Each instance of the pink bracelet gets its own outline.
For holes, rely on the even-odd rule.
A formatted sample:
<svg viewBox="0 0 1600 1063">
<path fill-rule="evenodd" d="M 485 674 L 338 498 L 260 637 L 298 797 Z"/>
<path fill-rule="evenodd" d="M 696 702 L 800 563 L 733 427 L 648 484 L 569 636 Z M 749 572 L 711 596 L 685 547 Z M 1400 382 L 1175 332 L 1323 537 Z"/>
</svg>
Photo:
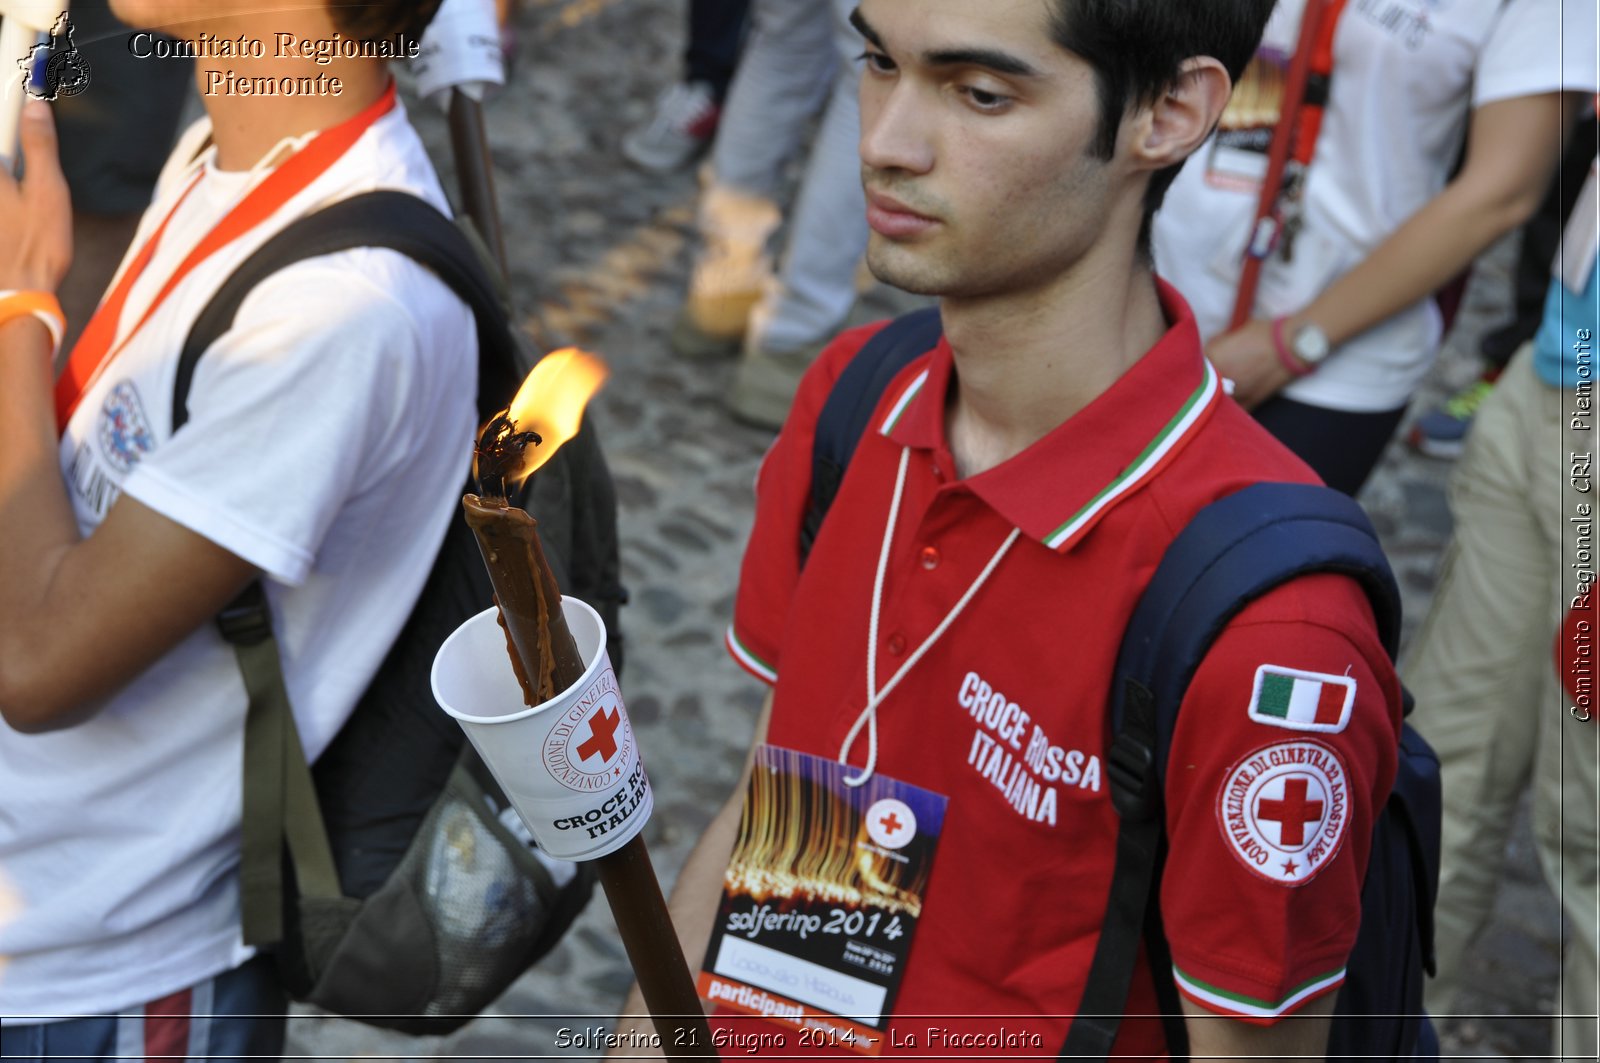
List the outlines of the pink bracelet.
<svg viewBox="0 0 1600 1063">
<path fill-rule="evenodd" d="M 1271 335 L 1276 355 L 1281 364 L 1295 377 L 1302 377 L 1310 374 L 1314 367 L 1304 362 L 1289 349 L 1284 338 L 1284 330 L 1289 314 L 1274 319 L 1271 324 Z"/>
</svg>

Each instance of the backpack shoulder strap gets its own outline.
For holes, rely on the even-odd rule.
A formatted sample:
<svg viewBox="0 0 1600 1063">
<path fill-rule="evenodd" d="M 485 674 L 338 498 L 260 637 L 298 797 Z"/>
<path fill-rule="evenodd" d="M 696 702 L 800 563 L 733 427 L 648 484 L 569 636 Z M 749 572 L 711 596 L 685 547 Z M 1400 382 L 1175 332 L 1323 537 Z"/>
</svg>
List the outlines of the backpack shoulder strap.
<svg viewBox="0 0 1600 1063">
<path fill-rule="evenodd" d="M 1163 852 L 1162 795 L 1168 754 L 1183 695 L 1210 646 L 1229 621 L 1251 601 L 1295 577 L 1317 572 L 1341 573 L 1360 581 L 1373 606 L 1383 644 L 1392 659 L 1397 649 L 1400 624 L 1400 594 L 1377 537 L 1361 507 L 1343 494 L 1318 485 L 1267 483 L 1253 485 L 1213 503 L 1196 515 L 1169 547 L 1133 613 L 1120 648 L 1111 700 L 1113 740 L 1107 758 L 1108 779 L 1120 821 L 1115 865 L 1105 920 L 1076 1018 L 1071 1027 L 1061 1057 L 1108 1057 L 1125 1008 L 1142 934 L 1157 911 L 1154 888 Z M 1158 985 L 1166 986 L 1162 971 L 1155 971 Z"/>
<path fill-rule="evenodd" d="M 800 553 L 802 568 L 842 481 L 844 472 L 884 391 L 902 368 L 937 345 L 943 332 L 938 307 L 928 307 L 897 317 L 867 341 L 835 381 L 817 421 L 814 441 L 811 494 L 800 532 Z"/>
<path fill-rule="evenodd" d="M 522 366 L 490 268 L 466 234 L 440 211 L 414 194 L 393 190 L 380 190 L 349 197 L 293 222 L 271 238 L 234 270 L 195 320 L 182 348 L 174 386 L 172 430 L 176 431 L 188 421 L 187 399 L 196 367 L 207 350 L 233 326 L 240 306 L 258 284 L 282 269 L 306 259 L 361 247 L 379 247 L 399 251 L 433 272 L 473 310 L 479 331 L 479 409 L 490 414 L 504 407 L 526 367 Z"/>
</svg>

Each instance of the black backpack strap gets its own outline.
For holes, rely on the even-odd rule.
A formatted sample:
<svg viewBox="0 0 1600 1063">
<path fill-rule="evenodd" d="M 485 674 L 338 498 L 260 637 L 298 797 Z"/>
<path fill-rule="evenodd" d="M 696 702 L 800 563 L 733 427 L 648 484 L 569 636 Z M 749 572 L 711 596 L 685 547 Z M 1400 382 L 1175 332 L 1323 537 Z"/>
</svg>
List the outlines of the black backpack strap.
<svg viewBox="0 0 1600 1063">
<path fill-rule="evenodd" d="M 302 260 L 361 247 L 378 247 L 399 251 L 433 272 L 473 310 L 479 331 L 479 410 L 485 419 L 503 407 L 528 367 L 522 365 L 493 276 L 481 254 L 464 232 L 439 210 L 413 194 L 392 190 L 379 190 L 344 199 L 293 222 L 271 238 L 235 269 L 196 319 L 184 343 L 174 384 L 172 431 L 177 432 L 188 420 L 187 399 L 195 370 L 203 354 L 232 327 L 241 304 L 260 282 L 282 269 Z"/>
<path fill-rule="evenodd" d="M 1135 608 L 1120 648 L 1112 694 L 1112 743 L 1107 757 L 1108 779 L 1120 821 L 1115 864 L 1104 923 L 1079 1008 L 1060 1057 L 1108 1058 L 1126 1006 L 1142 932 L 1152 918 L 1163 848 L 1163 780 L 1179 706 L 1197 668 L 1222 628 L 1248 603 L 1293 578 L 1316 572 L 1339 572 L 1360 581 L 1373 606 L 1382 642 L 1392 659 L 1397 650 L 1400 624 L 1400 594 L 1373 528 L 1360 506 L 1347 496 L 1319 485 L 1267 483 L 1253 485 L 1203 508 L 1171 544 Z M 1167 989 L 1165 971 L 1153 970 L 1158 986 Z"/>
<path fill-rule="evenodd" d="M 811 494 L 800 532 L 800 557 L 802 568 L 841 484 L 849 462 L 885 389 L 898 373 L 912 361 L 936 347 L 943 332 L 937 306 L 916 310 L 893 320 L 865 343 L 835 382 L 818 417 L 814 441 Z"/>
</svg>

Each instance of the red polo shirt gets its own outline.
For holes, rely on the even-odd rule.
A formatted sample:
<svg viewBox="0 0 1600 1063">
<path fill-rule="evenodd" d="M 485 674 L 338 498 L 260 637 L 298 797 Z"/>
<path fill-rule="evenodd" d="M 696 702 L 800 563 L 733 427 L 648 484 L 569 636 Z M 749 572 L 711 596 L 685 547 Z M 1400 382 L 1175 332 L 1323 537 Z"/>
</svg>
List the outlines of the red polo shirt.
<svg viewBox="0 0 1600 1063">
<path fill-rule="evenodd" d="M 1048 1053 L 1059 1049 L 1095 948 L 1111 876 L 1117 823 L 1106 780 L 1108 693 L 1120 639 L 1135 603 L 1171 540 L 1205 504 L 1259 480 L 1314 482 L 1314 475 L 1222 393 L 1182 298 L 1160 286 L 1170 331 L 1104 394 L 1021 454 L 972 478 L 956 479 L 943 416 L 955 380 L 947 343 L 909 365 L 886 390 L 802 573 L 796 544 L 810 484 L 814 423 L 836 377 L 877 327 L 846 332 L 814 364 L 757 479 L 757 518 L 745 557 L 729 648 L 742 665 L 777 687 L 768 742 L 833 759 L 867 699 L 866 656 L 873 581 L 903 447 L 911 456 L 882 596 L 876 669 L 880 688 L 948 613 L 1014 527 L 1023 534 L 974 599 L 878 710 L 878 772 L 949 796 L 944 827 L 888 1041 L 907 1054 L 953 1051 L 927 1040 L 962 1015 L 970 1029 L 1038 1032 Z M 1391 786 L 1400 713 L 1398 684 L 1362 590 L 1343 576 L 1300 578 L 1252 603 L 1225 629 L 1190 685 L 1173 746 L 1166 792 L 1170 851 L 1160 898 L 1179 990 L 1209 1010 L 1268 1022 L 1339 986 L 1356 931 L 1372 816 Z M 1125 1021 L 1117 1054 L 1162 1055 L 1158 1022 Z M 1131 1016 L 1158 1010 L 1150 972 L 1140 970 L 1127 1010 Z M 961 1055 L 1007 1054 L 979 1043 L 954 1050 Z M 858 767 L 867 757 L 864 737 L 849 755 Z"/>
</svg>

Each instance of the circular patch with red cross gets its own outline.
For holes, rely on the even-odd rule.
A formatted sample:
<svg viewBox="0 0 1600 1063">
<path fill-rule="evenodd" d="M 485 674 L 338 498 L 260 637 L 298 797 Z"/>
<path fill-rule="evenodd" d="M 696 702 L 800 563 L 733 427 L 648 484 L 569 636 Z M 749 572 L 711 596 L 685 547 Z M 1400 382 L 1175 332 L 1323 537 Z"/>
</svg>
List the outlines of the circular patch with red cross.
<svg viewBox="0 0 1600 1063">
<path fill-rule="evenodd" d="M 1350 818 L 1350 792 L 1347 771 L 1335 750 L 1320 741 L 1305 739 L 1268 744 L 1247 755 L 1229 770 L 1218 795 L 1217 816 L 1226 843 L 1247 869 L 1271 882 L 1297 887 L 1309 881 L 1338 854 Z"/>
<path fill-rule="evenodd" d="M 633 745 L 633 737 L 613 672 L 606 668 L 586 691 L 573 701 L 553 724 L 543 743 L 543 761 L 553 778 L 569 789 L 582 793 L 598 793 L 623 783 Z"/>
</svg>

